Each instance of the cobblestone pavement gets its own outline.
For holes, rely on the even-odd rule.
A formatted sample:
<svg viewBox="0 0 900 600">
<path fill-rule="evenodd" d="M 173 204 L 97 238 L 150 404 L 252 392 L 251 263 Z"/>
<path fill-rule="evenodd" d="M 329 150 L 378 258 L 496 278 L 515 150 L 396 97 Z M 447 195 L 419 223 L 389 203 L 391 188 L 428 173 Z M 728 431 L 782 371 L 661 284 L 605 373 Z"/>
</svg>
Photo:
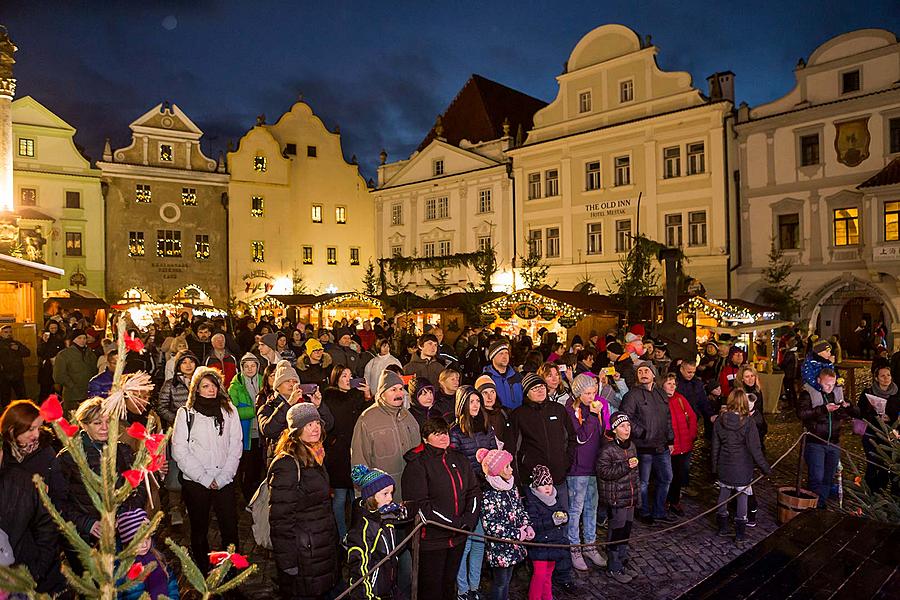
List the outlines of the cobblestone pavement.
<svg viewBox="0 0 900 600">
<path fill-rule="evenodd" d="M 611 580 L 601 569 L 575 573 L 575 588 L 570 593 L 554 586 L 554 596 L 561 599 L 588 598 L 644 598 L 667 599 L 676 597 L 746 551 L 776 529 L 776 494 L 778 485 L 792 485 L 796 477 L 798 453 L 796 448 L 774 471 L 770 478 L 764 479 L 753 487 L 759 501 L 758 526 L 747 530 L 747 541 L 739 545 L 730 538 L 721 538 L 716 535 L 714 517 L 710 515 L 677 530 L 632 543 L 630 554 L 632 564 L 641 574 L 627 586 Z M 705 441 L 698 441 L 692 461 L 691 487 L 698 492 L 696 497 L 683 499 L 687 519 L 704 511 L 716 503 L 717 495 L 709 469 L 709 451 Z M 769 430 L 766 440 L 766 453 L 770 463 L 782 454 L 799 436 L 802 427 L 792 415 L 768 415 Z M 241 590 L 246 598 L 272 598 L 275 590 L 272 582 L 275 572 L 274 561 L 260 548 L 243 548 L 252 563 L 259 564 L 260 570 Z M 529 574 L 526 565 L 522 564 L 517 569 L 511 586 L 510 599 L 527 599 Z M 181 528 L 165 528 L 162 537 L 168 536 L 185 545 L 189 544 L 187 524 Z M 241 540 L 251 540 L 249 512 L 241 510 Z M 663 530 L 663 526 L 645 526 L 636 521 L 633 536 Z M 483 591 L 488 589 L 491 576 L 486 567 L 483 576 Z M 859 445 L 855 437 L 847 434 L 845 443 Z M 216 549 L 217 533 L 211 532 L 211 546 Z M 598 531 L 598 540 L 605 540 L 606 530 Z"/>
</svg>

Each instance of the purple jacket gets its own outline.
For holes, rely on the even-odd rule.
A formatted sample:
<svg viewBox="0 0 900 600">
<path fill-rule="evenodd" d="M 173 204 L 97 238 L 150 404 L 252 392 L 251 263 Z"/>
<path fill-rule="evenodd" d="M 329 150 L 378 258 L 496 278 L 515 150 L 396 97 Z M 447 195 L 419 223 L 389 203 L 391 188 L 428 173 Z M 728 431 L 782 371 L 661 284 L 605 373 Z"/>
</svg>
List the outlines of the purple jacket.
<svg viewBox="0 0 900 600">
<path fill-rule="evenodd" d="M 572 399 L 565 408 L 571 420 L 576 434 L 577 442 L 572 463 L 567 474 L 569 476 L 595 476 L 595 467 L 598 454 L 600 450 L 604 434 L 604 425 L 598 416 L 592 413 L 584 407 L 581 407 L 582 422 L 578 421 Z"/>
</svg>

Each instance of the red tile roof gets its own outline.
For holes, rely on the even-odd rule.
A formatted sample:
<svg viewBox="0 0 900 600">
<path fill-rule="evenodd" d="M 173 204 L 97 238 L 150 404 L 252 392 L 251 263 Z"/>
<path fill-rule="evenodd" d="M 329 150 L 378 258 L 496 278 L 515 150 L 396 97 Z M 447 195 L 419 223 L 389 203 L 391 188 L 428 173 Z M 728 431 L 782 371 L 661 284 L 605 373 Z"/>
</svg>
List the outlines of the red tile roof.
<svg viewBox="0 0 900 600">
<path fill-rule="evenodd" d="M 458 146 L 462 139 L 475 143 L 498 139 L 503 136 L 503 121 L 509 119 L 509 134 L 514 137 L 520 125 L 525 134 L 533 125 L 533 116 L 536 111 L 546 106 L 545 102 L 474 73 L 451 102 L 441 117 L 443 129 L 443 137 L 448 143 Z M 434 125 L 417 149 L 422 151 L 436 136 Z"/>
<path fill-rule="evenodd" d="M 857 188 L 858 189 L 890 185 L 894 185 L 900 183 L 900 159 L 896 158 L 880 171 L 859 185 Z"/>
</svg>

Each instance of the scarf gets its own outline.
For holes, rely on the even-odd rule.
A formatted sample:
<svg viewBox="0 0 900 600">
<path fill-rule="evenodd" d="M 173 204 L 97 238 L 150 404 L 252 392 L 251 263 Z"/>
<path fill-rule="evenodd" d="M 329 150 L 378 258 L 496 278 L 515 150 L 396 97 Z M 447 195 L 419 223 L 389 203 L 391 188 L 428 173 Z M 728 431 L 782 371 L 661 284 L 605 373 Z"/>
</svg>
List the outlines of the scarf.
<svg viewBox="0 0 900 600">
<path fill-rule="evenodd" d="M 256 398 L 259 392 L 259 375 L 248 378 L 242 374 L 241 377 L 244 386 L 249 395 L 251 402 Z"/>
<path fill-rule="evenodd" d="M 25 459 L 36 451 L 40 445 L 40 438 L 31 443 L 24 446 L 21 446 L 16 443 L 10 444 L 11 448 L 11 452 L 13 456 L 18 463 L 22 463 Z"/>
<path fill-rule="evenodd" d="M 192 408 L 202 415 L 213 418 L 219 435 L 222 436 L 224 432 L 224 417 L 218 396 L 214 398 L 207 398 L 197 395 L 192 402 Z"/>
<path fill-rule="evenodd" d="M 896 383 L 892 381 L 890 385 L 887 389 L 882 389 L 878 383 L 874 381 L 871 387 L 871 391 L 872 395 L 882 398 L 886 399 L 892 397 L 898 393 L 898 387 Z"/>
<path fill-rule="evenodd" d="M 540 501 L 546 505 L 546 506 L 551 507 L 555 505 L 557 501 L 557 489 L 554 485 L 550 494 L 544 494 L 540 492 L 540 491 L 533 487 L 529 488 L 532 494 L 537 497 Z"/>
<path fill-rule="evenodd" d="M 323 464 L 325 456 L 324 444 L 320 441 L 312 444 L 306 444 L 318 464 L 321 465 Z"/>
<path fill-rule="evenodd" d="M 503 479 L 502 477 L 498 475 L 496 476 L 486 475 L 485 478 L 492 488 L 498 491 L 506 491 L 511 490 L 514 484 L 514 480 L 512 477 L 508 480 Z"/>
</svg>

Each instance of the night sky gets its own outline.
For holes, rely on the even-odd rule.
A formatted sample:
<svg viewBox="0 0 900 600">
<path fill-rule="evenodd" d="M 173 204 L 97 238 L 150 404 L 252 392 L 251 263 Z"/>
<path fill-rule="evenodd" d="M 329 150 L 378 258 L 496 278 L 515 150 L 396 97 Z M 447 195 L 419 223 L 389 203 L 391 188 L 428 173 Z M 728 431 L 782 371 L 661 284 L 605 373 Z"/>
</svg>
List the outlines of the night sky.
<svg viewBox="0 0 900 600">
<path fill-rule="evenodd" d="M 192 0 L 161 2 L 43 2 L 32 0 L 0 0 L 0 19 L 20 49 L 16 56 L 17 97 L 32 96 L 78 129 L 76 139 L 95 160 L 101 156 L 104 137 L 110 137 L 114 148 L 129 143 L 128 124 L 163 99 L 176 103 L 205 131 L 203 150 L 213 156 L 252 127 L 261 112 L 272 124 L 301 94 L 330 128 L 340 124 L 345 156 L 357 155 L 366 177 L 372 175 L 382 147 L 392 161 L 409 155 L 472 72 L 480 74 L 550 102 L 557 93 L 556 77 L 581 36 L 605 22 L 626 24 L 642 36 L 651 33 L 661 69 L 690 71 L 698 88 L 706 91 L 705 77 L 715 71 L 732 70 L 736 75 L 737 100 L 753 105 L 769 101 L 792 89 L 794 65 L 828 38 L 854 29 L 878 26 L 900 34 L 900 11 L 896 0 L 865 2 L 769 2 L 768 9 L 755 2 L 507 2 L 492 4 L 477 2 L 244 2 Z"/>
</svg>

